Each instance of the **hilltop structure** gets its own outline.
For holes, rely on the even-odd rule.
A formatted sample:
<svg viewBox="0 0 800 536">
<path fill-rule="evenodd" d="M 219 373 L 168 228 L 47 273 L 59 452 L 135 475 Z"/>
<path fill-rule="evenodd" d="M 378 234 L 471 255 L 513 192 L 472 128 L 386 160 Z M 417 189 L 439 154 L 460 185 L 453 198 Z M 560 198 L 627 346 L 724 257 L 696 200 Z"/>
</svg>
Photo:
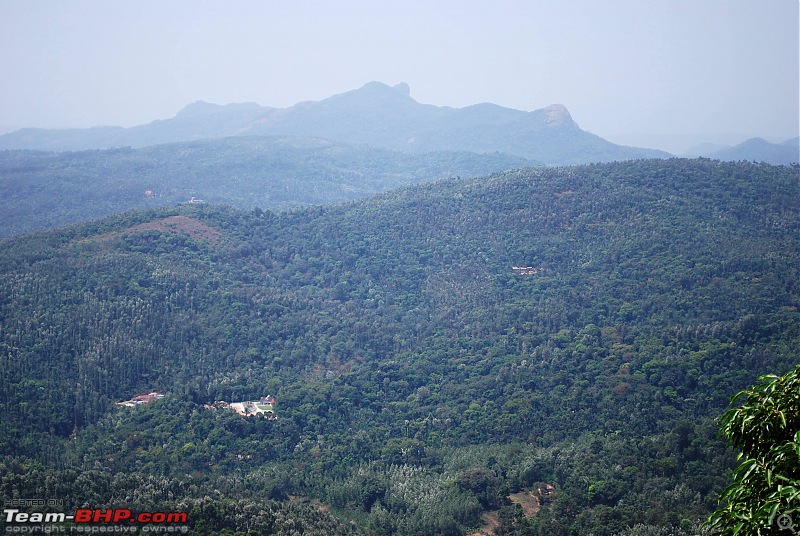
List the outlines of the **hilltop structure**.
<svg viewBox="0 0 800 536">
<path fill-rule="evenodd" d="M 116 402 L 116 405 L 120 405 L 130 407 L 135 407 L 142 404 L 146 404 L 156 400 L 164 399 L 165 395 L 154 391 L 150 393 L 144 394 L 140 394 L 136 395 L 129 400 L 121 402 Z"/>
<path fill-rule="evenodd" d="M 257 401 L 246 401 L 229 403 L 224 401 L 220 401 L 216 402 L 212 405 L 206 405 L 206 409 L 215 409 L 219 408 L 232 410 L 241 415 L 247 417 L 259 415 L 271 420 L 277 418 L 274 409 L 275 398 L 271 395 L 262 397 Z"/>
</svg>

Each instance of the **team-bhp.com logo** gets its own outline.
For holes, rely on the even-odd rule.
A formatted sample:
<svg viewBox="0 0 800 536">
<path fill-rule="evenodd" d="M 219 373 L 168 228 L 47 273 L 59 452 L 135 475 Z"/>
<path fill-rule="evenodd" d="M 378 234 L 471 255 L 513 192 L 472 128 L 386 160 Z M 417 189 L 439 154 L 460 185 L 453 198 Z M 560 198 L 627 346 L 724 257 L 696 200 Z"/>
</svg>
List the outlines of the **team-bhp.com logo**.
<svg viewBox="0 0 800 536">
<path fill-rule="evenodd" d="M 187 512 L 143 512 L 135 513 L 126 508 L 110 509 L 92 509 L 84 508 L 76 509 L 73 515 L 55 512 L 25 512 L 12 508 L 4 508 L 5 532 L 17 533 L 83 532 L 87 533 L 110 532 L 154 532 L 158 533 L 169 532 L 188 532 L 187 522 L 188 516 Z M 70 521 L 72 526 L 65 526 Z"/>
</svg>

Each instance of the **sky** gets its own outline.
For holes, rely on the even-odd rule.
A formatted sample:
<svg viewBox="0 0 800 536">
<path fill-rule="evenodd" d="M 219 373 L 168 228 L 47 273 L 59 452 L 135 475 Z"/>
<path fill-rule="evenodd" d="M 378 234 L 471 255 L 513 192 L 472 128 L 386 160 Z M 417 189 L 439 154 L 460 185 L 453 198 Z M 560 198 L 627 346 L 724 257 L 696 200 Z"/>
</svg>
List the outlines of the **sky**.
<svg viewBox="0 0 800 536">
<path fill-rule="evenodd" d="M 617 143 L 659 148 L 679 153 L 701 142 L 732 144 L 757 136 L 778 142 L 798 135 L 800 92 L 799 0 L 335 0 L 0 0 L 0 128 L 6 131 L 24 127 L 61 128 L 106 125 L 131 126 L 173 116 L 187 104 L 200 100 L 216 103 L 255 102 L 265 106 L 286 107 L 355 89 L 374 79 L 390 85 L 406 82 L 417 102 L 460 108 L 485 101 L 529 112 L 555 103 L 564 104 L 580 127 Z"/>
</svg>

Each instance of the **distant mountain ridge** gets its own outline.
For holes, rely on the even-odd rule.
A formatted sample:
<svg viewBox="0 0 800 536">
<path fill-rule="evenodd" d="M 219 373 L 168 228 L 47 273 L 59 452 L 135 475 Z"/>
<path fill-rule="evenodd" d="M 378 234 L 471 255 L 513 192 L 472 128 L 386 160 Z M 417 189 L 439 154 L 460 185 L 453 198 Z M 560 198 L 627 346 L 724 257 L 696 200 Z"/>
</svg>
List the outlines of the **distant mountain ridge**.
<svg viewBox="0 0 800 536">
<path fill-rule="evenodd" d="M 759 137 L 754 137 L 734 146 L 717 146 L 710 144 L 704 144 L 688 150 L 686 156 L 700 156 L 729 161 L 738 161 L 743 160 L 769 163 L 775 165 L 787 165 L 800 162 L 800 137 L 793 138 L 780 143 L 773 143 Z"/>
<path fill-rule="evenodd" d="M 461 108 L 443 107 L 419 103 L 411 97 L 409 85 L 402 83 L 392 87 L 379 82 L 371 82 L 358 89 L 335 95 L 320 101 L 301 102 L 289 108 L 264 107 L 254 103 L 218 105 L 201 102 L 190 104 L 171 118 L 129 128 L 113 127 L 62 130 L 24 129 L 0 136 L 0 149 L 81 150 L 127 146 L 140 147 L 172 142 L 246 135 L 285 135 L 322 138 L 350 144 L 362 144 L 408 152 L 465 151 L 481 153 L 500 152 L 555 165 L 573 164 L 644 158 L 664 158 L 672 155 L 662 151 L 617 145 L 579 128 L 565 106 L 557 104 L 529 112 L 483 103 Z"/>
<path fill-rule="evenodd" d="M 225 204 L 245 208 L 285 209 L 305 205 L 340 203 L 413 184 L 457 176 L 480 176 L 495 171 L 541 165 L 534 161 L 511 155 L 444 151 L 415 154 L 299 137 L 241 136 L 156 145 L 135 149 L 129 148 L 68 152 L 0 151 L 0 238 L 95 218 L 128 210 L 188 202 L 193 196 L 213 204 Z M 184 112 L 190 115 L 201 109 L 195 106 Z"/>
<path fill-rule="evenodd" d="M 800 162 L 800 138 L 796 137 L 781 143 L 772 143 L 760 138 L 753 138 L 745 141 L 733 147 L 722 149 L 713 153 L 711 156 L 721 160 L 746 160 L 776 164 L 788 164 Z"/>
</svg>

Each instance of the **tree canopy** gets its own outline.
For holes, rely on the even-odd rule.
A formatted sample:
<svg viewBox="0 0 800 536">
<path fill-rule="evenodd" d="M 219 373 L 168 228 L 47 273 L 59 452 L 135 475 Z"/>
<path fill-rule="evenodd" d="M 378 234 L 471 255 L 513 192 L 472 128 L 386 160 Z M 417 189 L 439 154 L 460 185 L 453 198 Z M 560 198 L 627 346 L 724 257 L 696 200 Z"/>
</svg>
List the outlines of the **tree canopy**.
<svg viewBox="0 0 800 536">
<path fill-rule="evenodd" d="M 800 364 L 794 369 L 783 376 L 769 375 L 760 377 L 757 385 L 740 392 L 732 398 L 731 407 L 720 420 L 721 433 L 740 451 L 739 458 L 743 460 L 734 473 L 733 483 L 720 496 L 727 504 L 712 514 L 706 525 L 715 532 L 724 535 L 748 536 L 774 533 L 776 528 L 788 531 L 793 523 L 800 523 Z"/>
</svg>

